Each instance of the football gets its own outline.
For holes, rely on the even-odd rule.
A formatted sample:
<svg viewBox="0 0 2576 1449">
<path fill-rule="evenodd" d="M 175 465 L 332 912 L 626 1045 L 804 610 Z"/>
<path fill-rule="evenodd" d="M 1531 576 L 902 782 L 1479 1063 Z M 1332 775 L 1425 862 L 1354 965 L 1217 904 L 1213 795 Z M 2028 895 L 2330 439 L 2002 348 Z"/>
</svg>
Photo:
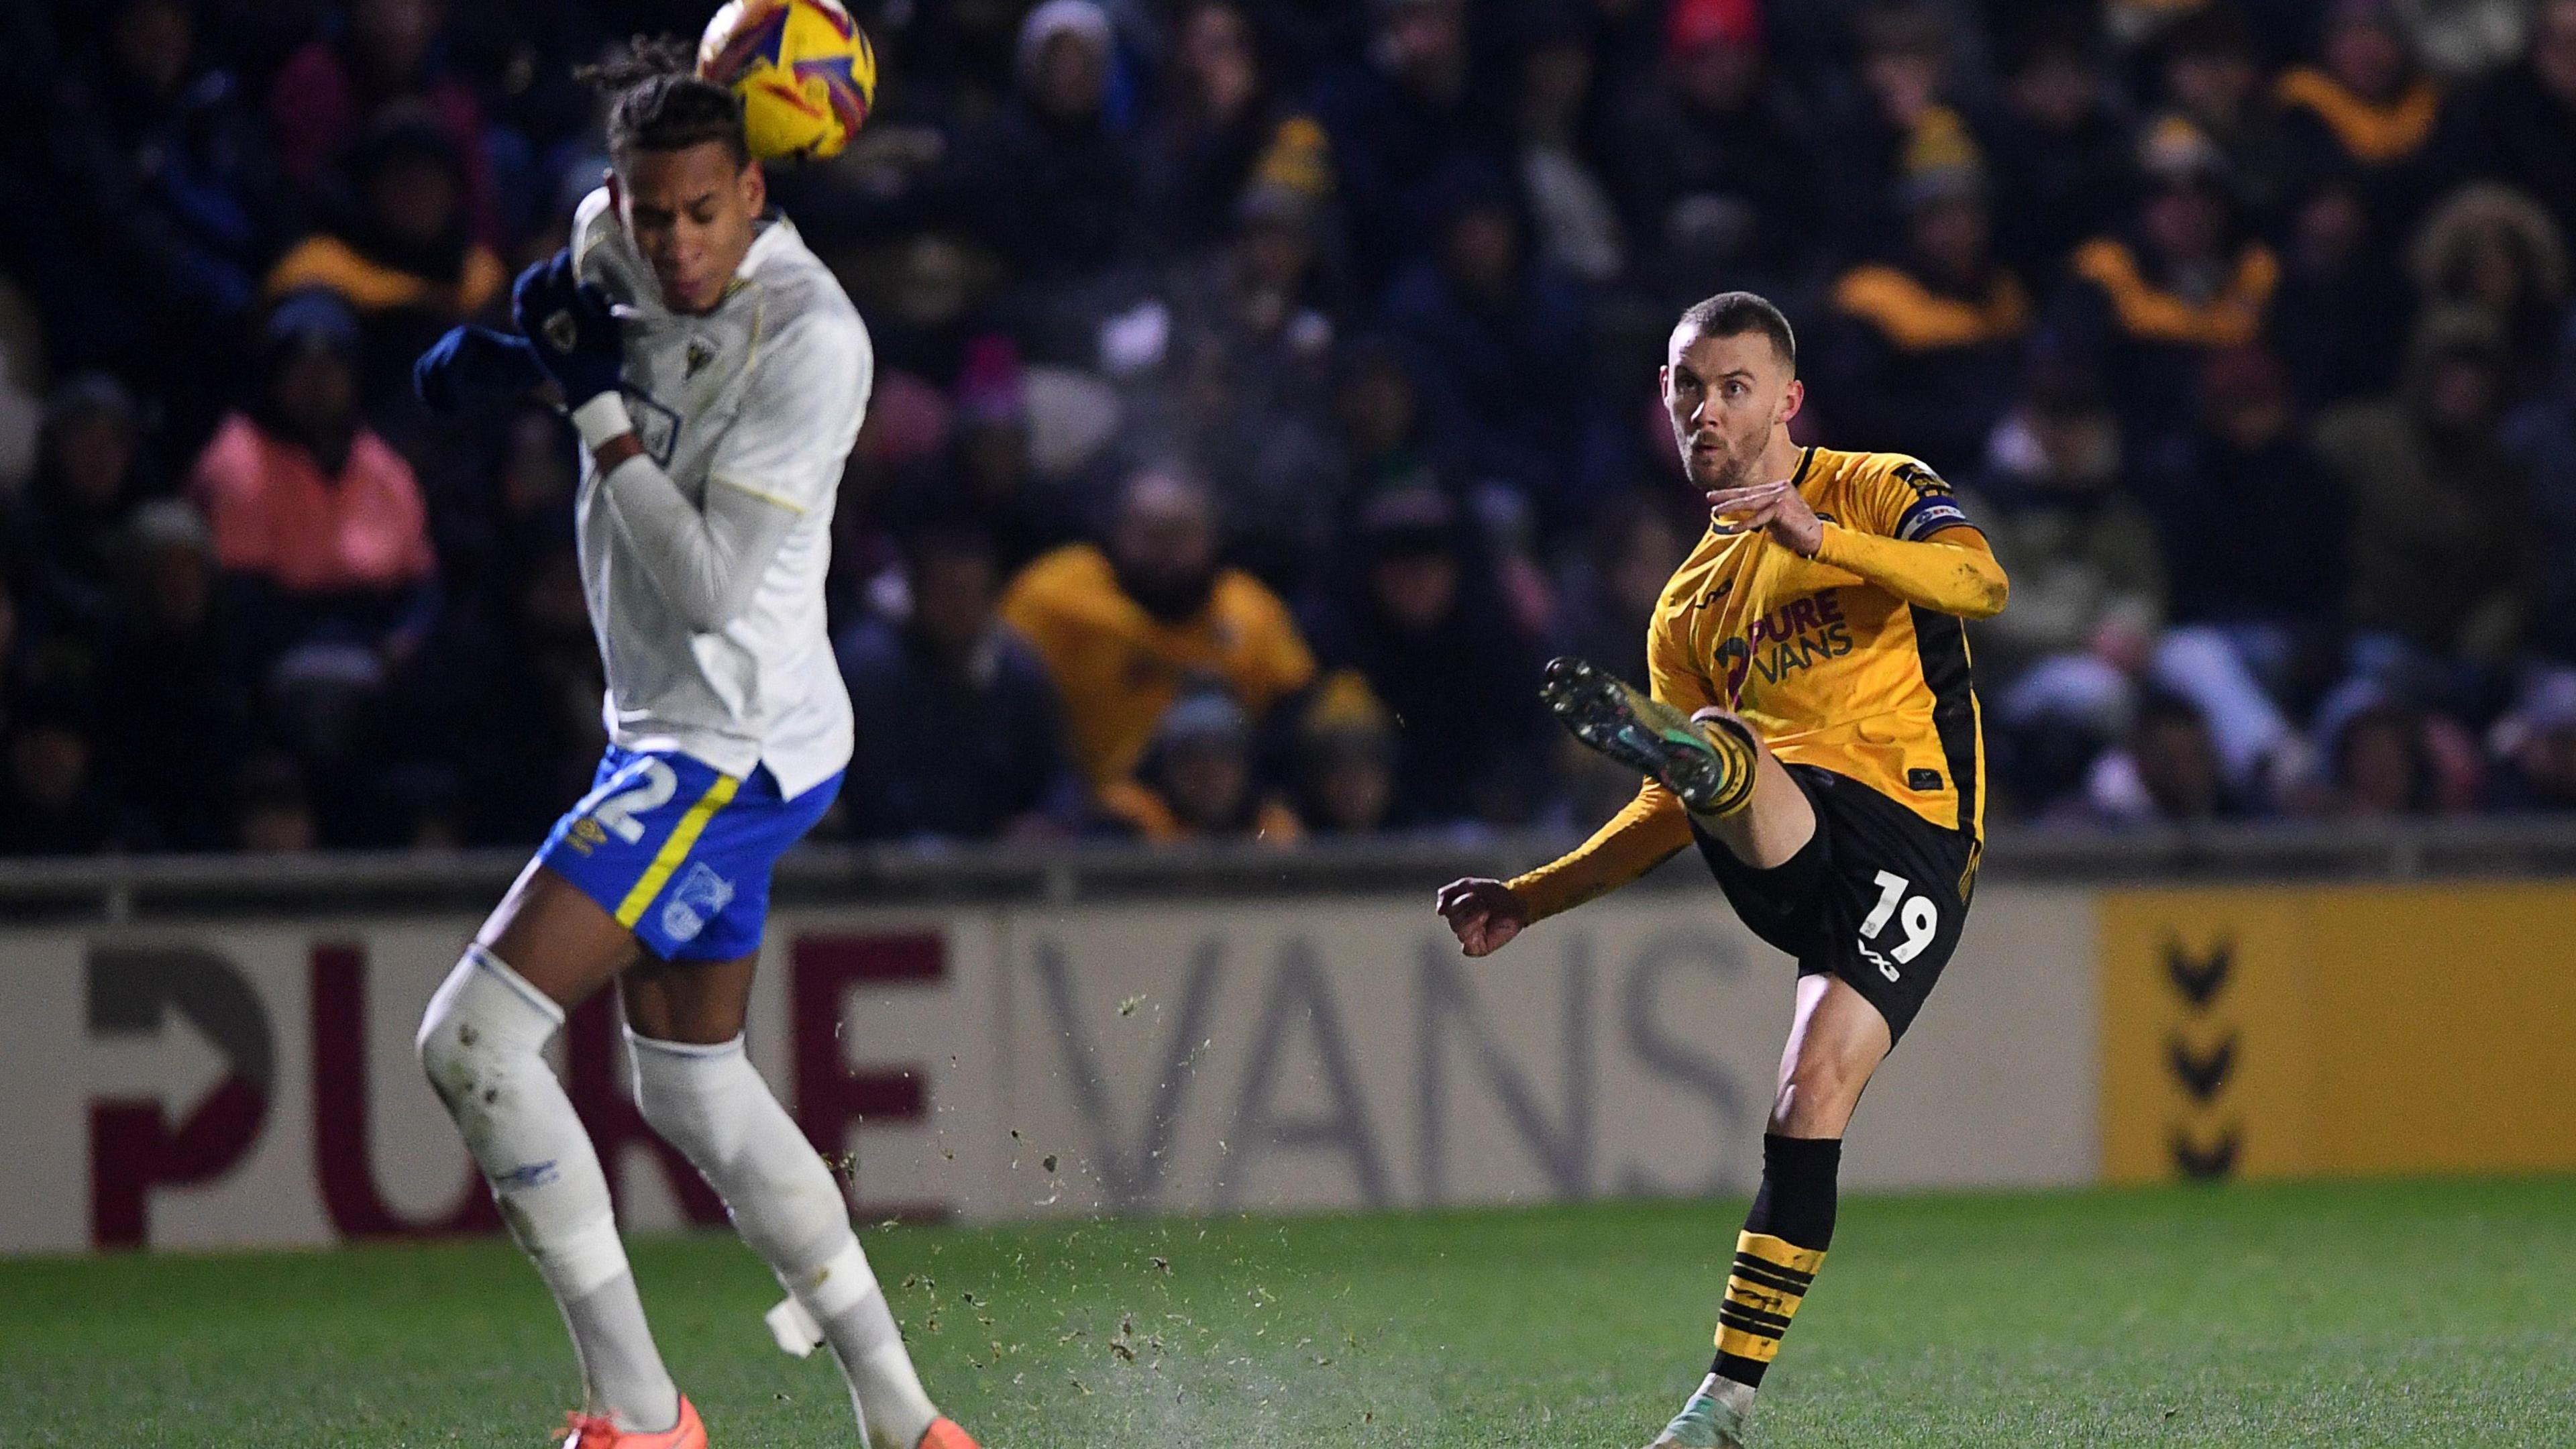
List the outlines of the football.
<svg viewBox="0 0 2576 1449">
<path fill-rule="evenodd" d="M 867 36 L 837 0 L 731 0 L 713 15 L 701 38 L 698 65 L 701 76 L 733 89 L 742 100 L 750 149 L 760 159 L 822 159 L 840 153 L 868 116 L 876 82 L 876 59 Z"/>
</svg>

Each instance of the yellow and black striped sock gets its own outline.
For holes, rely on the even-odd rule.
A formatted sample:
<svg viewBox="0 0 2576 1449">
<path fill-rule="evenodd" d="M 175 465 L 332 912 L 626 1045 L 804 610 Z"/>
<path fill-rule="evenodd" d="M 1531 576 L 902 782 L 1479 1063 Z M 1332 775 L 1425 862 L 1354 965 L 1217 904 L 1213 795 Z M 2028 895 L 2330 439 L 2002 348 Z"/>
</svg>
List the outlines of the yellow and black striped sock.
<svg viewBox="0 0 2576 1449">
<path fill-rule="evenodd" d="M 1767 1133 L 1764 1142 L 1765 1173 L 1741 1234 L 1718 1318 L 1714 1374 L 1750 1387 L 1759 1385 L 1825 1256 L 1834 1226 L 1840 1139 L 1795 1139 Z"/>
</svg>

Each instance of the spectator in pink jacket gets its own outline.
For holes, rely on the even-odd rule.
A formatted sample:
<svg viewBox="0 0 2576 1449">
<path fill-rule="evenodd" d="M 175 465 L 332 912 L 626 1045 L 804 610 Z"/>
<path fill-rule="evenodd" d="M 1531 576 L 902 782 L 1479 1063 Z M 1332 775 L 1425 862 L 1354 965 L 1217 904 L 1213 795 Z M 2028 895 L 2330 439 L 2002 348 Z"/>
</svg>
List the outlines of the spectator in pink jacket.
<svg viewBox="0 0 2576 1449">
<path fill-rule="evenodd" d="M 254 674 L 290 651 L 328 644 L 398 660 L 416 641 L 434 609 L 436 570 L 422 497 L 411 466 L 359 419 L 356 406 L 357 321 L 344 303 L 325 292 L 305 292 L 279 303 L 262 340 L 263 377 L 251 406 L 228 417 L 195 462 L 190 489 L 213 529 L 216 559 L 235 597 Z"/>
</svg>

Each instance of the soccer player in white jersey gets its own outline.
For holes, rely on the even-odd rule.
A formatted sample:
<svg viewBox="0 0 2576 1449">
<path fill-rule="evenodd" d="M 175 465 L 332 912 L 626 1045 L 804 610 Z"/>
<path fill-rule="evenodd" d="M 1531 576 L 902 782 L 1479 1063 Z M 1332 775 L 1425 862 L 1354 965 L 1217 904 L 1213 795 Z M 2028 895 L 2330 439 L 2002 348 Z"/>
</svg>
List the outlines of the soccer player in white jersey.
<svg viewBox="0 0 2576 1449">
<path fill-rule="evenodd" d="M 422 1064 L 491 1185 L 507 1224 L 552 1289 L 573 1338 L 586 1388 L 566 1449 L 704 1449 L 706 1430 L 665 1369 L 646 1323 L 594 1149 L 542 1051 L 570 1008 L 614 980 L 623 1000 L 640 1112 L 721 1194 L 736 1227 L 790 1291 L 783 1318 L 829 1343 L 846 1374 L 865 1436 L 874 1449 L 974 1449 L 926 1397 L 852 1227 L 839 1183 L 744 1057 L 742 1034 L 774 860 L 829 807 L 852 749 L 852 712 L 827 639 L 823 596 L 835 491 L 871 389 L 872 346 L 852 303 L 784 217 L 771 215 L 733 93 L 692 75 L 685 47 L 643 42 L 591 76 L 609 94 L 610 177 L 578 208 L 570 248 L 520 277 L 512 301 L 521 336 L 459 328 L 423 356 L 414 376 L 426 402 L 443 409 L 553 383 L 582 438 L 577 540 L 586 599 L 605 665 L 608 750 L 590 792 L 564 815 L 428 1006 L 418 1037 Z"/>
</svg>

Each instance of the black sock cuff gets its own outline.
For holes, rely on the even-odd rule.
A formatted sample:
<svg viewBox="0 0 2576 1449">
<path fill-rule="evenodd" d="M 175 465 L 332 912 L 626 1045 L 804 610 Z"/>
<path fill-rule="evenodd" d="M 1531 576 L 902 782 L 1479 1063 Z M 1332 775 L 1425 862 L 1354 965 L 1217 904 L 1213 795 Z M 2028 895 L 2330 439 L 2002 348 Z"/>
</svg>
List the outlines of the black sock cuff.
<svg viewBox="0 0 2576 1449">
<path fill-rule="evenodd" d="M 1768 1363 L 1720 1351 L 1712 1362 L 1711 1371 L 1720 1377 L 1758 1389 L 1768 1367 Z"/>
<path fill-rule="evenodd" d="M 1747 1230 L 1774 1236 L 1802 1248 L 1823 1252 L 1830 1244 L 1835 1222 L 1841 1140 L 1793 1138 L 1767 1132 L 1764 1138 L 1764 1178 L 1746 1224 Z"/>
<path fill-rule="evenodd" d="M 1837 1172 L 1842 1148 L 1842 1138 L 1797 1138 L 1766 1132 L 1763 1139 L 1766 1172 L 1784 1170 L 1806 1173 L 1822 1173 L 1829 1178 Z"/>
</svg>

